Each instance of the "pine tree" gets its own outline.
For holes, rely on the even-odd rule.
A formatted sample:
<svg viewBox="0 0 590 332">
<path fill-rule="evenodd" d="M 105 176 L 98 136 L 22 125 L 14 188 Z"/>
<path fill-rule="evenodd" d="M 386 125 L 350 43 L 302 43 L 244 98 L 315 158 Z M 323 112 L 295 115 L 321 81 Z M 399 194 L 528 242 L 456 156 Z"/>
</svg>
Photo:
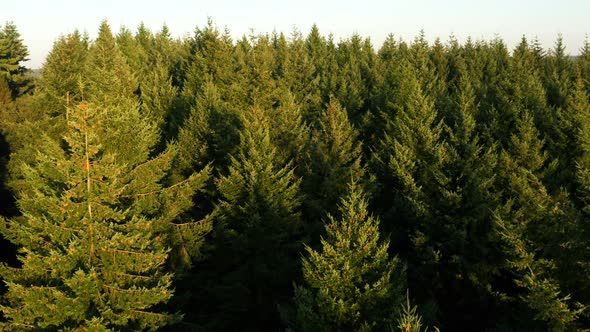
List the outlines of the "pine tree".
<svg viewBox="0 0 590 332">
<path fill-rule="evenodd" d="M 277 83 L 272 78 L 274 59 L 274 51 L 269 36 L 260 34 L 261 35 L 251 35 L 248 41 L 244 39 L 240 41 L 241 47 L 245 52 L 241 69 L 238 73 L 238 78 L 237 83 L 244 89 L 245 97 L 241 97 L 245 107 L 252 107 L 267 110 L 272 109 L 277 99 Z"/>
<path fill-rule="evenodd" d="M 6 22 L 0 31 L 0 73 L 8 82 L 13 98 L 16 98 L 26 93 L 30 90 L 31 86 L 30 80 L 27 76 L 28 69 L 22 63 L 28 60 L 28 49 L 24 44 L 16 27 L 13 22 Z"/>
<path fill-rule="evenodd" d="M 440 305 L 446 329 L 459 329 L 467 324 L 475 329 L 485 329 L 496 317 L 498 304 L 488 290 L 496 278 L 498 268 L 504 265 L 498 249 L 490 239 L 493 233 L 489 223 L 492 219 L 491 212 L 498 205 L 498 196 L 494 183 L 497 155 L 492 147 L 485 147 L 481 142 L 477 131 L 475 118 L 478 111 L 475 94 L 466 69 L 460 66 L 449 96 L 450 105 L 444 120 L 448 125 L 449 181 L 447 199 L 436 206 L 437 221 L 428 228 L 429 243 L 440 255 L 438 279 L 436 297 Z"/>
<path fill-rule="evenodd" d="M 392 119 L 395 115 L 395 106 L 397 95 L 398 87 L 402 79 L 397 65 L 403 60 L 403 53 L 399 50 L 407 47 L 401 40 L 399 45 L 393 35 L 389 35 L 383 44 L 379 51 L 377 60 L 375 65 L 377 73 L 375 87 L 375 91 L 372 96 L 370 113 L 366 116 L 363 128 L 363 141 L 372 147 L 378 146 L 385 130 L 385 122 L 383 118 L 385 114 Z"/>
<path fill-rule="evenodd" d="M 263 326 L 271 328 L 278 326 L 277 304 L 285 302 L 291 292 L 290 283 L 297 270 L 296 256 L 299 249 L 300 223 L 298 210 L 300 203 L 299 182 L 290 163 L 284 165 L 278 156 L 278 152 L 271 140 L 269 118 L 261 111 L 253 109 L 243 115 L 244 128 L 240 136 L 240 145 L 236 154 L 232 157 L 228 175 L 217 179 L 217 186 L 222 198 L 216 209 L 217 220 L 215 233 L 216 241 L 216 251 L 212 255 L 212 260 L 216 265 L 217 276 L 210 287 L 214 297 L 220 300 L 220 307 L 214 308 L 216 317 L 212 324 L 217 324 L 216 329 L 226 329 L 257 330 Z"/>
<path fill-rule="evenodd" d="M 535 319 L 544 321 L 550 329 L 560 330 L 573 328 L 581 311 L 565 291 L 559 279 L 559 271 L 563 266 L 560 261 L 568 256 L 562 252 L 568 248 L 569 239 L 564 235 L 570 233 L 575 220 L 568 210 L 568 203 L 565 197 L 552 197 L 542 182 L 544 173 L 547 169 L 547 153 L 543 150 L 544 142 L 540 139 L 531 115 L 525 112 L 517 124 L 518 131 L 511 136 L 511 143 L 507 152 L 503 152 L 500 158 L 499 180 L 504 191 L 503 204 L 494 211 L 496 232 L 503 243 L 508 267 L 515 276 L 515 284 L 523 290 L 518 294 L 523 303 L 535 313 Z M 515 318 L 525 324 L 535 324 L 522 320 L 526 315 Z"/>
<path fill-rule="evenodd" d="M 186 80 L 182 93 L 188 104 L 193 106 L 196 98 L 203 90 L 207 82 L 211 81 L 220 89 L 219 93 L 226 99 L 230 97 L 230 87 L 235 79 L 234 65 L 232 57 L 233 53 L 233 45 L 228 33 L 222 33 L 216 28 L 211 20 L 209 20 L 207 26 L 201 29 L 196 30 L 194 38 L 190 40 L 191 55 L 189 67 L 186 70 Z"/>
<path fill-rule="evenodd" d="M 116 103 L 128 102 L 135 103 L 136 101 L 134 94 L 137 89 L 138 85 L 137 81 L 119 48 L 115 39 L 107 22 L 103 21 L 100 26 L 97 39 L 90 47 L 84 73 L 86 83 L 83 88 L 86 100 L 97 103 L 104 103 L 110 105 Z"/>
<path fill-rule="evenodd" d="M 66 109 L 79 102 L 83 99 L 81 88 L 84 84 L 82 81 L 84 69 L 88 52 L 88 37 L 80 34 L 77 30 L 71 34 L 58 38 L 49 54 L 41 71 L 41 75 L 36 84 L 37 103 L 42 106 L 41 111 L 50 116 L 66 116 Z"/>
<path fill-rule="evenodd" d="M 435 107 L 439 112 L 439 116 L 442 117 L 445 109 L 449 103 L 448 92 L 449 87 L 447 81 L 450 75 L 449 62 L 445 45 L 443 45 L 439 38 L 437 38 L 429 51 L 429 66 L 433 73 L 434 79 L 431 83 L 430 81 L 432 92 L 428 94 L 434 99 Z"/>
<path fill-rule="evenodd" d="M 325 37 L 322 36 L 317 25 L 313 24 L 305 40 L 305 44 L 310 61 L 314 68 L 314 74 L 318 79 L 318 87 L 320 100 L 312 99 L 320 104 L 313 105 L 318 108 L 314 110 L 320 114 L 325 104 L 329 102 L 329 96 L 335 94 L 334 83 L 334 73 L 337 67 L 335 50 L 329 45 Z"/>
<path fill-rule="evenodd" d="M 230 154 L 234 153 L 239 143 L 239 129 L 241 125 L 239 117 L 228 102 L 224 100 L 216 84 L 209 80 L 204 86 L 196 98 L 196 105 L 191 107 L 189 115 L 179 130 L 178 137 L 180 152 L 175 162 L 175 175 L 189 174 L 195 169 L 203 167 L 209 163 L 213 165 L 216 174 L 225 174 L 230 163 Z"/>
<path fill-rule="evenodd" d="M 416 71 L 416 76 L 421 84 L 421 88 L 435 103 L 439 96 L 441 87 L 440 85 L 445 79 L 442 60 L 435 64 L 433 61 L 436 56 L 436 50 L 432 50 L 426 39 L 425 33 L 422 29 L 410 45 L 407 59 L 412 65 Z M 442 46 L 439 42 L 438 48 L 442 48 Z M 436 70 L 442 70 L 443 72 L 439 73 Z M 439 77 L 439 75 L 443 75 L 443 77 Z"/>
<path fill-rule="evenodd" d="M 147 51 L 136 39 L 131 30 L 125 27 L 122 27 L 116 36 L 116 43 L 118 48 L 124 57 L 129 68 L 132 74 L 139 79 L 150 72 L 151 68 L 151 64 L 148 57 Z"/>
<path fill-rule="evenodd" d="M 422 316 L 418 312 L 418 307 L 411 304 L 408 291 L 406 295 L 406 301 L 402 305 L 401 313 L 397 321 L 397 330 L 394 330 L 391 326 L 390 329 L 392 331 L 409 332 L 427 332 L 428 328 L 423 329 Z M 435 326 L 434 331 L 439 331 Z"/>
<path fill-rule="evenodd" d="M 12 155 L 9 166 L 9 170 L 23 161 L 30 161 L 41 143 L 37 143 L 38 132 L 42 131 L 59 140 L 63 132 L 67 115 L 67 109 L 82 100 L 82 91 L 84 72 L 88 50 L 88 43 L 87 38 L 75 32 L 67 36 L 60 37 L 55 43 L 41 71 L 41 76 L 36 80 L 35 93 L 31 100 L 27 100 L 23 97 L 19 98 L 14 105 L 12 112 L 6 112 L 4 118 L 9 133 Z M 13 175 L 17 173 L 11 171 L 12 175 L 8 178 L 8 183 L 17 195 L 25 183 Z"/>
<path fill-rule="evenodd" d="M 577 66 L 582 79 L 585 83 L 584 84 L 586 90 L 586 94 L 590 94 L 590 41 L 586 38 L 582 47 L 580 50 L 580 58 L 578 59 Z"/>
<path fill-rule="evenodd" d="M 62 133 L 63 124 L 50 121 L 43 112 L 39 110 L 34 96 L 27 95 L 19 98 L 12 102 L 3 104 L 0 110 L 0 130 L 5 137 L 10 149 L 10 154 L 6 156 L 7 163 L 6 184 L 14 197 L 20 196 L 22 192 L 26 191 L 29 186 L 27 180 L 20 176 L 18 169 L 21 162 L 32 162 L 35 157 L 35 152 L 39 149 L 43 149 L 43 143 L 38 133 L 42 132 L 55 138 L 59 138 Z M 10 97 L 10 91 L 6 96 Z M 6 83 L 5 87 L 9 87 Z"/>
<path fill-rule="evenodd" d="M 509 70 L 510 60 L 509 53 L 504 43 L 501 39 L 497 38 L 489 42 L 479 42 L 474 45 L 469 45 L 469 52 L 467 58 L 469 71 L 477 78 L 478 85 L 474 86 L 476 90 L 476 94 L 481 102 L 479 115 L 477 119 L 482 135 L 482 139 L 489 147 L 497 143 L 503 145 L 507 144 L 507 137 L 506 132 L 512 132 L 514 127 L 515 120 L 518 116 L 516 106 L 511 103 Z"/>
<path fill-rule="evenodd" d="M 400 82 L 395 91 L 396 104 L 391 105 L 393 109 L 387 113 L 382 113 L 383 119 L 387 124 L 384 135 L 375 153 L 378 176 L 382 176 L 393 181 L 395 194 L 402 204 L 391 208 L 398 208 L 404 217 L 421 218 L 432 213 L 429 206 L 439 191 L 448 181 L 442 170 L 448 159 L 445 147 L 441 139 L 442 127 L 442 122 L 436 123 L 437 115 L 431 99 L 423 93 L 419 82 L 412 72 L 411 67 L 406 63 L 399 67 Z"/>
<path fill-rule="evenodd" d="M 360 36 L 355 34 L 348 40 L 340 42 L 336 53 L 336 59 L 338 63 L 338 74 L 335 89 L 332 93 L 338 100 L 342 107 L 346 109 L 349 115 L 351 122 L 358 128 L 362 122 L 368 109 L 368 105 L 370 98 L 370 94 L 374 85 L 375 78 L 374 65 L 376 58 L 374 50 L 369 39 L 363 40 Z"/>
<path fill-rule="evenodd" d="M 545 95 L 546 93 L 541 80 L 541 75 L 539 65 L 535 56 L 534 49 L 529 45 L 527 40 L 523 37 L 520 44 L 516 48 L 511 59 L 510 76 L 510 82 L 506 86 L 506 93 L 511 95 L 506 97 L 506 104 L 518 105 L 515 109 L 526 109 L 533 115 L 537 124 L 543 124 L 545 127 L 550 127 L 552 118 L 548 113 L 548 109 Z M 509 119 L 511 124 L 515 123 L 520 114 L 511 114 L 512 118 Z M 514 127 L 509 127 L 508 132 L 512 131 Z M 547 128 L 547 131 L 551 130 Z"/>
<path fill-rule="evenodd" d="M 339 104 L 336 99 L 332 99 L 326 110 L 322 113 L 318 127 L 312 131 L 311 140 L 306 157 L 306 175 L 303 180 L 303 187 L 306 194 L 305 204 L 309 221 L 320 220 L 325 217 L 327 213 L 337 217 L 337 205 L 350 188 L 347 183 L 353 180 L 361 184 L 365 171 L 361 163 L 362 144 L 359 140 L 357 131 L 348 120 L 347 112 Z"/>
<path fill-rule="evenodd" d="M 160 129 L 162 136 L 162 142 L 172 139 L 174 130 L 170 124 L 173 110 L 177 100 L 178 92 L 174 86 L 169 71 L 161 60 L 157 60 L 152 66 L 151 71 L 142 77 L 139 84 L 141 107 L 144 114 Z"/>
<path fill-rule="evenodd" d="M 22 214 L 1 225 L 3 235 L 22 248 L 19 257 L 22 266 L 14 268 L 3 265 L 1 272 L 8 286 L 8 293 L 1 309 L 7 319 L 4 327 L 11 330 L 45 329 L 140 330 L 154 330 L 173 321 L 175 317 L 161 308 L 172 296 L 172 273 L 164 267 L 168 261 L 174 269 L 190 264 L 190 258 L 198 252 L 209 223 L 180 223 L 183 213 L 193 205 L 191 197 L 207 179 L 207 171 L 189 176 L 186 180 L 165 188 L 164 184 L 177 148 L 171 144 L 163 154 L 151 157 L 155 145 L 159 139 L 157 128 L 140 111 L 129 84 L 129 75 L 107 24 L 103 22 L 96 42 L 91 46 L 82 81 L 96 90 L 87 91 L 81 88 L 83 99 L 74 107 L 67 107 L 61 138 L 44 133 L 36 139 L 36 149 L 30 158 L 17 164 L 12 171 L 24 184 L 18 198 L 18 207 Z"/>
<path fill-rule="evenodd" d="M 282 160 L 283 164 L 292 161 L 298 175 L 301 175 L 303 166 L 304 151 L 309 139 L 309 127 L 304 120 L 304 112 L 300 104 L 296 102 L 296 98 L 288 91 L 280 93 L 277 97 L 277 104 L 275 109 L 267 111 L 267 115 L 270 120 L 272 129 L 270 132 L 272 142 L 277 148 L 278 160 Z"/>
<path fill-rule="evenodd" d="M 191 42 L 192 54 L 181 94 L 182 102 L 179 108 L 175 110 L 168 122 L 179 126 L 177 136 L 180 143 L 181 152 L 176 163 L 180 168 L 178 173 L 190 171 L 195 162 L 206 163 L 213 162 L 214 169 L 218 173 L 225 172 L 229 164 L 229 155 L 233 153 L 239 141 L 238 133 L 240 126 L 239 111 L 243 101 L 243 96 L 236 92 L 239 87 L 233 82 L 238 80 L 233 77 L 233 47 L 228 35 L 221 35 L 210 20 L 206 28 L 197 30 L 194 38 Z"/>
<path fill-rule="evenodd" d="M 290 57 L 289 46 L 287 40 L 283 32 L 278 33 L 274 30 L 272 36 L 271 34 L 272 45 L 275 56 L 274 55 L 273 75 L 273 79 L 278 80 L 284 80 L 287 70 L 290 61 L 291 61 Z M 280 86 L 289 86 L 289 84 L 285 81 L 279 83 Z"/>
<path fill-rule="evenodd" d="M 587 120 L 590 115 L 590 103 L 585 88 L 585 83 L 580 76 L 576 81 L 571 93 L 568 97 L 567 106 L 570 113 L 575 115 L 573 123 L 575 136 L 571 146 L 574 157 L 571 166 L 575 169 L 571 172 L 575 175 L 575 182 L 573 186 L 572 194 L 581 213 L 580 220 L 566 237 L 571 239 L 567 260 L 570 264 L 565 265 L 566 272 L 564 276 L 565 282 L 575 295 L 575 299 L 587 306 L 590 305 L 589 289 L 590 285 L 587 278 L 582 277 L 590 271 L 590 257 L 588 249 L 588 235 L 590 231 L 588 224 L 590 213 L 590 127 Z"/>
<path fill-rule="evenodd" d="M 367 209 L 368 203 L 363 190 L 353 181 L 349 186 L 349 193 L 342 199 L 340 207 L 341 220 L 337 220 L 329 214 L 326 226 L 326 237 L 321 240 L 322 248 L 318 251 L 306 246 L 308 256 L 303 258 L 304 286 L 296 287 L 294 296 L 296 311 L 294 326 L 299 331 L 381 331 L 393 323 L 393 317 L 401 300 L 401 294 L 405 286 L 403 266 L 397 257 L 390 259 L 388 255 L 389 241 L 380 241 L 379 220 L 368 213 Z"/>
<path fill-rule="evenodd" d="M 11 330 L 25 330 L 33 328 L 79 328 L 153 330 L 172 321 L 173 315 L 160 312 L 157 306 L 167 302 L 173 294 L 171 287 L 172 274 L 163 269 L 179 228 L 171 223 L 193 204 L 190 197 L 201 184 L 204 176 L 195 176 L 170 188 L 163 188 L 161 183 L 170 165 L 175 150 L 172 146 L 166 153 L 150 159 L 149 154 L 158 137 L 154 126 L 141 117 L 137 107 L 129 109 L 117 106 L 83 102 L 69 111 L 69 119 L 64 137 L 67 147 L 45 135 L 44 150 L 37 151 L 34 163 L 21 165 L 22 174 L 29 180 L 30 190 L 19 198 L 18 205 L 23 217 L 14 219 L 2 227 L 3 234 L 21 248 L 19 259 L 23 266 L 19 268 L 2 267 L 1 273 L 8 286 L 7 302 L 0 308 L 8 319 L 3 328 Z"/>
<path fill-rule="evenodd" d="M 521 42 L 514 51 L 511 66 L 512 83 L 509 88 L 513 97 L 507 103 L 517 110 L 527 110 L 534 118 L 536 126 L 544 138 L 550 161 L 559 160 L 552 176 L 547 176 L 549 180 L 548 187 L 549 191 L 557 191 L 561 188 L 568 187 L 572 176 L 569 172 L 567 164 L 567 156 L 568 152 L 564 144 L 569 133 L 569 118 L 562 106 L 550 105 L 551 101 L 547 97 L 550 92 L 545 89 L 551 89 L 550 85 L 543 85 L 543 68 L 534 46 L 529 44 L 524 36 Z M 513 124 L 518 119 L 519 115 L 514 113 Z"/>
<path fill-rule="evenodd" d="M 565 52 L 565 47 L 563 43 L 563 37 L 559 34 L 554 48 L 546 58 L 546 62 L 544 79 L 547 87 L 547 99 L 549 104 L 555 108 L 563 107 L 572 84 L 572 78 L 573 74 L 572 69 L 572 63 Z"/>
<path fill-rule="evenodd" d="M 393 240 L 399 253 L 408 255 L 408 270 L 411 289 L 427 282 L 434 287 L 415 289 L 418 298 L 426 301 L 434 299 L 433 293 L 441 286 L 438 274 L 441 257 L 436 245 L 437 235 L 443 224 L 440 209 L 454 199 L 455 194 L 449 186 L 449 177 L 447 173 L 450 168 L 448 148 L 442 138 L 443 122 L 437 120 L 438 115 L 434 108 L 433 100 L 423 93 L 420 82 L 415 76 L 412 64 L 403 60 L 395 75 L 399 75 L 392 99 L 396 102 L 382 115 L 385 126 L 383 137 L 375 149 L 372 162 L 372 169 L 378 180 L 376 207 L 381 211 L 385 229 L 393 233 Z"/>
<path fill-rule="evenodd" d="M 320 112 L 322 104 L 321 91 L 319 87 L 320 81 L 320 77 L 310 55 L 300 31 L 294 30 L 290 41 L 288 62 L 285 71 L 284 81 L 286 86 L 293 95 L 296 102 L 301 105 L 302 111 L 305 121 L 312 123 L 316 120 Z"/>
<path fill-rule="evenodd" d="M 339 72 L 338 57 L 337 47 L 334 41 L 334 37 L 330 34 L 325 40 L 324 46 L 320 47 L 319 43 L 315 42 L 311 44 L 313 39 L 309 39 L 308 44 L 312 55 L 321 56 L 321 60 L 317 58 L 314 62 L 315 63 L 321 62 L 321 68 L 318 64 L 318 70 L 321 70 L 320 88 L 322 92 L 323 103 L 329 102 L 330 96 L 335 96 L 338 88 L 338 82 L 339 76 L 334 74 Z"/>
</svg>

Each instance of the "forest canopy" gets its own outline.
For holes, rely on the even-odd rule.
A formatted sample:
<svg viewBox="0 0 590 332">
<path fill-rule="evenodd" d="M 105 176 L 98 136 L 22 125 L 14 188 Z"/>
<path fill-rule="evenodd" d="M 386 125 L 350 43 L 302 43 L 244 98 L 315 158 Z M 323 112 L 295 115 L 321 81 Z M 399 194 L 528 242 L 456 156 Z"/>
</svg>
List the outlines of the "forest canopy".
<svg viewBox="0 0 590 332">
<path fill-rule="evenodd" d="M 0 219 L 1 248 L 0 331 L 424 331 L 428 329 L 512 331 L 590 329 L 590 41 L 571 57 L 559 35 L 553 47 L 545 50 L 538 41 L 524 38 L 511 50 L 501 39 L 428 42 L 423 32 L 408 42 L 391 35 L 378 47 L 358 33 L 338 41 L 313 26 L 307 36 L 296 30 L 287 35 L 281 32 L 254 34 L 236 40 L 211 22 L 183 38 L 173 38 L 166 26 L 155 33 L 142 24 L 133 32 L 124 26 L 116 32 L 103 20 L 95 40 L 78 31 L 58 37 L 37 76 L 25 64 L 29 53 L 15 25 L 7 21 L 0 30 Z"/>
</svg>

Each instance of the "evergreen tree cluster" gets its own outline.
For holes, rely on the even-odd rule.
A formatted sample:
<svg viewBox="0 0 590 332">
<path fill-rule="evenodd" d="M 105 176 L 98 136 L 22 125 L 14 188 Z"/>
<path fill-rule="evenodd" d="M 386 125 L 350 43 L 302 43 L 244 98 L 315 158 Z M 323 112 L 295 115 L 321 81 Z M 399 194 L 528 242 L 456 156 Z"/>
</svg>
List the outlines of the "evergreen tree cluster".
<svg viewBox="0 0 590 332">
<path fill-rule="evenodd" d="M 1 250 L 0 331 L 423 331 L 427 325 L 444 330 L 590 330 L 590 41 L 576 58 L 567 54 L 560 36 L 549 51 L 524 37 L 513 51 L 500 39 L 428 42 L 423 32 L 409 43 L 390 35 L 379 49 L 358 34 L 337 42 L 314 26 L 306 37 L 296 29 L 291 33 L 253 34 L 234 40 L 210 21 L 192 35 L 175 40 L 166 26 L 154 33 L 141 24 L 134 33 L 125 27 L 115 34 L 104 20 L 94 41 L 77 31 L 57 39 L 37 78 L 24 65 L 29 54 L 13 22 L 0 29 L 0 244 Z"/>
</svg>

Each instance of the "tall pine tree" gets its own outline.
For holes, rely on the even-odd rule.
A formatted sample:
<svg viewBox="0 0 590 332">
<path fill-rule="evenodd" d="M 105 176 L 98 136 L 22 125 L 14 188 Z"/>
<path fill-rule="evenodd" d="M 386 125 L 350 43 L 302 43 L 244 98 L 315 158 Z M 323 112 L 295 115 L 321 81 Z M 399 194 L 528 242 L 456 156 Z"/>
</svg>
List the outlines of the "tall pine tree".
<svg viewBox="0 0 590 332">
<path fill-rule="evenodd" d="M 349 193 L 344 195 L 339 208 L 340 220 L 329 215 L 326 225 L 326 237 L 322 239 L 322 248 L 318 251 L 306 246 L 308 257 L 303 257 L 303 270 L 305 285 L 296 287 L 294 299 L 296 308 L 291 326 L 299 331 L 384 331 L 393 324 L 398 306 L 401 304 L 401 294 L 405 287 L 404 268 L 397 257 L 390 259 L 388 253 L 389 241 L 380 241 L 379 220 L 367 212 L 368 203 L 362 188 L 353 181 L 349 186 Z"/>
<path fill-rule="evenodd" d="M 24 66 L 23 62 L 28 61 L 28 48 L 24 45 L 16 26 L 13 22 L 6 22 L 0 31 L 0 73 L 7 81 L 14 99 L 28 92 L 32 86 L 30 80 L 27 74 L 29 70 Z"/>
<path fill-rule="evenodd" d="M 165 268 L 171 248 L 197 246 L 205 224 L 178 224 L 183 212 L 193 205 L 191 197 L 207 177 L 207 173 L 195 174 L 186 180 L 169 187 L 162 186 L 177 148 L 170 146 L 164 153 L 152 158 L 150 154 L 159 137 L 156 127 L 141 114 L 137 103 L 127 89 L 128 85 L 111 75 L 124 73 L 125 67 L 109 68 L 108 64 L 120 65 L 121 58 L 107 24 L 103 21 L 97 41 L 91 48 L 87 68 L 95 68 L 92 86 L 103 88 L 110 82 L 109 91 L 94 91 L 88 94 L 89 101 L 83 101 L 68 109 L 62 139 L 55 139 L 45 133 L 37 140 L 41 143 L 29 162 L 21 162 L 16 168 L 19 176 L 28 183 L 16 202 L 22 215 L 2 223 L 2 234 L 20 247 L 20 267 L 2 266 L 1 273 L 8 287 L 6 299 L 1 308 L 6 318 L 3 329 L 10 330 L 50 329 L 133 330 L 154 330 L 173 321 L 176 317 L 161 308 L 172 296 L 172 273 Z M 187 243 L 180 242 L 188 236 L 194 237 Z"/>
<path fill-rule="evenodd" d="M 214 308 L 216 317 L 210 322 L 215 329 L 226 329 L 257 330 L 262 326 L 273 328 L 278 328 L 277 305 L 286 301 L 291 293 L 291 280 L 297 273 L 297 254 L 300 247 L 300 230 L 301 224 L 298 211 L 300 203 L 299 182 L 290 163 L 284 164 L 271 140 L 269 120 L 265 113 L 256 109 L 252 109 L 243 115 L 244 128 L 240 136 L 240 144 L 237 154 L 232 157 L 228 175 L 217 179 L 217 186 L 223 200 L 218 204 L 215 214 L 218 220 L 215 231 L 216 250 L 211 256 L 218 274 L 209 289 L 220 302 L 219 306 Z"/>
</svg>

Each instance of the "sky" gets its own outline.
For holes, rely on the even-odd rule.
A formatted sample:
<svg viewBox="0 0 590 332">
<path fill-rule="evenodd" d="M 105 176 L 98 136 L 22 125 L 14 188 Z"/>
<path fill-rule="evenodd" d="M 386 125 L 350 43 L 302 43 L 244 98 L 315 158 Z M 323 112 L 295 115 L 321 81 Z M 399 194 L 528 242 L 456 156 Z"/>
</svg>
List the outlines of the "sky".
<svg viewBox="0 0 590 332">
<path fill-rule="evenodd" d="M 377 50 L 389 33 L 410 42 L 422 29 L 431 42 L 437 37 L 446 42 L 452 34 L 462 43 L 469 36 L 475 39 L 491 39 L 499 35 L 511 49 L 519 42 L 523 35 L 529 38 L 537 38 L 545 48 L 551 48 L 560 32 L 568 53 L 576 56 L 590 30 L 590 0 L 417 0 L 339 0 L 302 0 L 281 1 L 261 0 L 239 1 L 141 0 L 29 0 L 15 1 L 3 1 L 0 7 L 0 22 L 13 21 L 30 53 L 30 60 L 25 65 L 30 68 L 40 68 L 56 39 L 77 29 L 88 32 L 91 38 L 95 37 L 100 22 L 106 18 L 115 33 L 123 26 L 135 31 L 141 21 L 152 31 L 158 31 L 166 23 L 174 37 L 181 37 L 192 34 L 196 27 L 204 27 L 209 17 L 221 29 L 227 27 L 235 39 L 249 34 L 253 28 L 256 33 L 284 32 L 287 36 L 296 28 L 306 36 L 314 22 L 323 35 L 333 34 L 336 41 L 349 37 L 354 33 L 370 38 Z"/>
</svg>

